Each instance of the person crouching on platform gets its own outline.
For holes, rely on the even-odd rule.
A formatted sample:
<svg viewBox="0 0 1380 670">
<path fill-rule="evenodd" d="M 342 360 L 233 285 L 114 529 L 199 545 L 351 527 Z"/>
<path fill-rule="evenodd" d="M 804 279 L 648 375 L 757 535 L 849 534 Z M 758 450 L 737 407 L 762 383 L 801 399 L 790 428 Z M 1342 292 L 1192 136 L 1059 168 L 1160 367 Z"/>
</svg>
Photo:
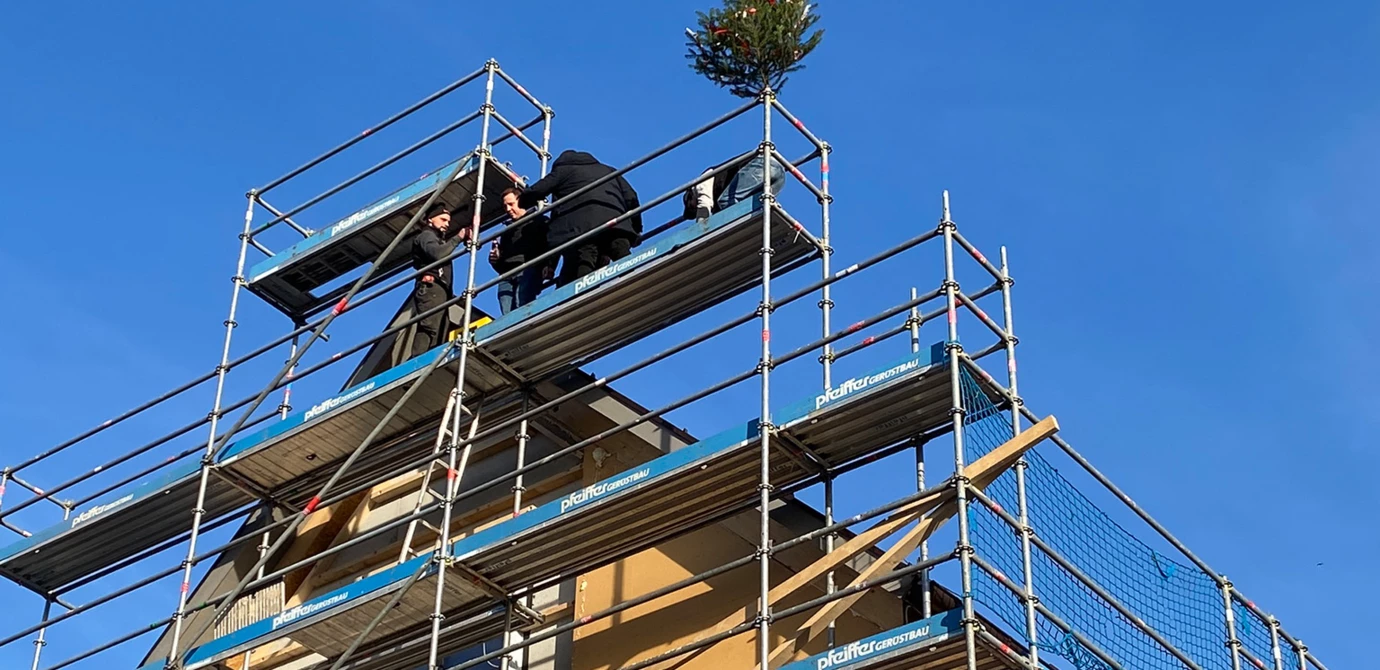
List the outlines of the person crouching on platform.
<svg viewBox="0 0 1380 670">
<path fill-rule="evenodd" d="M 417 277 L 411 301 L 412 315 L 416 316 L 433 309 L 438 311 L 417 322 L 409 358 L 414 358 L 443 343 L 448 324 L 447 309 L 439 308 L 453 297 L 454 275 L 453 262 L 447 261 L 422 273 Z M 413 237 L 411 245 L 412 268 L 420 270 L 449 257 L 460 243 L 469 238 L 470 229 L 461 228 L 454 237 L 446 238 L 451 224 L 451 210 L 445 203 L 436 203 L 426 212 L 424 228 Z"/>
<path fill-rule="evenodd" d="M 637 195 L 628 182 L 620 175 L 555 208 L 550 216 L 548 242 L 553 248 L 604 226 L 610 221 L 640 206 Z M 593 272 L 608 260 L 615 261 L 630 255 L 630 249 L 638 244 L 642 229 L 642 219 L 640 212 L 621 221 L 613 227 L 602 231 L 562 251 L 560 272 L 555 281 L 558 287 L 567 285 Z M 554 162 L 550 173 L 527 189 L 519 196 L 518 205 L 524 209 L 535 206 L 548 195 L 557 200 L 576 192 L 615 171 L 612 167 L 602 164 L 589 153 L 566 150 Z"/>
<path fill-rule="evenodd" d="M 505 231 L 492 245 L 489 256 L 489 261 L 494 270 L 501 275 L 547 252 L 549 248 L 547 240 L 549 222 L 546 216 L 538 215 L 518 228 Z M 554 258 L 548 262 L 528 267 L 499 282 L 497 289 L 500 312 L 506 314 L 517 308 L 533 302 L 541 291 L 544 280 L 551 278 L 556 264 Z M 508 216 L 515 222 L 530 211 L 518 205 L 523 190 L 516 188 L 509 188 L 502 193 L 502 202 Z"/>
<path fill-rule="evenodd" d="M 761 192 L 763 181 L 763 161 L 760 153 L 740 157 L 705 170 L 706 174 L 721 167 L 728 167 L 710 179 L 705 179 L 685 193 L 683 219 L 704 223 L 714 211 L 722 211 L 741 201 Z M 779 194 L 785 183 L 785 168 L 773 157 L 770 162 L 770 189 L 773 196 Z"/>
</svg>

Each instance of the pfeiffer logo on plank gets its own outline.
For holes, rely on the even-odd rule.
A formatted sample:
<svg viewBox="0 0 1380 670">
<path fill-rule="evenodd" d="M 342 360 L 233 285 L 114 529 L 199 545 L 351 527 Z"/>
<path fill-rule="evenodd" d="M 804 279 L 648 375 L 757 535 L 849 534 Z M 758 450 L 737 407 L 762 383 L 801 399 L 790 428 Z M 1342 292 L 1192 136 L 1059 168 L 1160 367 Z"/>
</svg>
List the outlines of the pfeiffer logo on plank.
<svg viewBox="0 0 1380 670">
<path fill-rule="evenodd" d="M 877 374 L 849 379 L 823 394 L 817 395 L 815 403 L 815 410 L 828 403 L 888 380 L 902 374 L 918 368 L 920 364 L 918 358 L 901 364 Z"/>
</svg>

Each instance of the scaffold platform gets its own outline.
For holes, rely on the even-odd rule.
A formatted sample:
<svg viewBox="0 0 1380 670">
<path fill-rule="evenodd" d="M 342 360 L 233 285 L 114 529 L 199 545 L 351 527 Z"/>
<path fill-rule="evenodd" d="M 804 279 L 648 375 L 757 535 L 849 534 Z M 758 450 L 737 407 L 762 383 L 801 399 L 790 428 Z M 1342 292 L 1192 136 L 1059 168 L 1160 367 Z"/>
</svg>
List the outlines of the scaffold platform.
<svg viewBox="0 0 1380 670">
<path fill-rule="evenodd" d="M 952 610 L 871 636 L 783 666 L 780 670 L 961 670 L 966 668 L 966 651 L 961 608 Z M 1018 666 L 1006 661 L 979 642 L 977 670 L 1007 670 Z"/>
<path fill-rule="evenodd" d="M 629 343 L 750 288 L 760 280 L 761 199 L 757 198 L 735 204 L 702 223 L 692 223 L 591 276 L 555 291 L 476 329 L 477 348 L 466 373 L 466 392 L 513 408 L 519 384 L 533 382 Z M 331 470 L 363 440 L 413 382 L 439 357 L 448 357 L 376 438 L 380 446 L 417 432 L 403 453 L 395 449 L 391 456 L 404 459 L 417 456 L 432 445 L 424 428 L 439 420 L 453 387 L 458 350 L 445 344 L 229 444 L 216 456 L 215 477 L 210 478 L 205 518 L 209 521 L 254 501 L 246 489 L 270 494 L 282 504 L 300 504 L 310 497 L 310 475 Z M 192 460 L 157 478 L 108 497 L 65 522 L 39 532 L 0 551 L 0 572 L 33 589 L 51 591 L 185 530 L 186 518 L 176 512 L 193 507 L 200 464 Z M 787 261 L 804 257 L 814 248 L 783 223 L 776 231 L 778 255 Z M 373 472 L 366 461 L 351 470 L 351 479 L 367 477 Z M 655 294 L 658 299 L 631 298 Z M 233 487 L 225 478 L 244 483 Z"/>
<path fill-rule="evenodd" d="M 497 605 L 493 592 L 474 586 L 466 575 L 490 582 L 510 593 L 590 568 L 648 546 L 740 508 L 756 494 L 759 420 L 754 419 L 604 480 L 454 542 L 450 550 L 460 574 L 446 582 L 444 612 L 480 610 Z M 808 459 L 817 458 L 825 468 L 853 461 L 951 421 L 947 358 L 941 343 L 925 351 L 840 383 L 834 390 L 788 405 L 773 417 L 779 424 L 772 442 L 778 457 L 771 473 L 777 487 L 800 482 L 816 472 Z M 434 555 L 426 554 L 189 650 L 186 667 L 190 670 L 286 636 L 321 653 L 343 651 L 351 640 L 340 631 L 362 630 L 379 610 L 367 606 L 403 587 L 414 574 L 424 570 L 423 583 L 434 569 Z M 404 596 L 401 605 L 384 618 L 384 629 L 405 629 L 425 621 L 431 609 L 406 604 L 413 598 L 431 601 L 433 589 L 421 589 Z"/>
<path fill-rule="evenodd" d="M 124 490 L 107 495 L 94 504 L 75 513 L 70 519 L 37 532 L 0 550 L 0 574 L 40 593 L 51 592 L 185 531 L 188 524 L 187 510 L 195 507 L 201 463 L 192 459 L 172 467 L 161 475 Z M 208 479 L 205 506 L 208 514 L 218 518 L 254 501 L 249 494 L 220 478 Z"/>
<path fill-rule="evenodd" d="M 407 245 L 399 245 L 386 259 L 379 256 L 444 179 L 460 167 L 460 171 L 442 190 L 439 199 L 454 208 L 452 233 L 468 225 L 481 164 L 485 165 L 484 202 L 481 219 L 485 223 L 496 221 L 502 210 L 500 195 L 504 189 L 524 184 L 524 179 L 490 156 L 481 157 L 473 152 L 429 172 L 415 181 L 332 224 L 252 267 L 246 277 L 247 288 L 289 316 L 300 317 L 334 301 L 339 297 L 334 290 L 318 296 L 312 292 L 377 259 L 376 276 L 385 276 L 407 265 L 410 251 Z"/>
</svg>

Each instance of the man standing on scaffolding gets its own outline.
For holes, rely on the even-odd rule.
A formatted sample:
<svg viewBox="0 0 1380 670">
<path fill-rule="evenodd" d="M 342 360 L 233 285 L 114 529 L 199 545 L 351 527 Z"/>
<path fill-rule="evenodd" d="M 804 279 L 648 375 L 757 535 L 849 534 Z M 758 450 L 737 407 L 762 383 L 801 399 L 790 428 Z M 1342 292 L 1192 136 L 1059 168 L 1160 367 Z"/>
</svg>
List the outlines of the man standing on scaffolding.
<svg viewBox="0 0 1380 670">
<path fill-rule="evenodd" d="M 640 206 L 637 194 L 626 180 L 620 175 L 555 208 L 549 217 L 548 242 L 554 248 L 604 226 L 610 221 Z M 637 246 L 643 227 L 640 211 L 562 251 L 560 271 L 556 279 L 557 287 L 563 286 L 591 273 L 602 265 L 629 256 L 631 247 Z M 602 164 L 589 153 L 566 150 L 554 162 L 550 173 L 523 192 L 519 198 L 518 206 L 525 209 L 535 206 L 548 196 L 558 200 L 579 190 L 615 171 L 612 167 Z"/>
<path fill-rule="evenodd" d="M 549 223 L 546 216 L 538 215 L 518 228 L 512 229 L 510 220 L 509 227 L 493 244 L 489 257 L 490 266 L 500 275 L 542 255 L 549 249 L 547 238 Z M 497 290 L 500 312 L 505 315 L 518 307 L 533 302 L 541 291 L 544 279 L 548 279 L 556 264 L 555 258 L 538 265 L 531 266 L 499 282 Z M 513 222 L 523 217 L 530 211 L 517 205 L 523 190 L 516 188 L 507 188 L 502 194 L 502 202 L 506 212 Z"/>
<path fill-rule="evenodd" d="M 437 202 L 426 212 L 424 228 L 413 237 L 411 248 L 412 267 L 416 270 L 428 268 L 417 277 L 411 301 L 411 312 L 414 317 L 430 310 L 437 309 L 453 296 L 454 269 L 449 259 L 435 267 L 429 267 L 450 256 L 461 242 L 469 237 L 469 228 L 461 228 L 454 237 L 446 238 L 451 222 L 451 209 L 445 203 Z M 440 309 L 417 323 L 411 344 L 409 358 L 414 358 L 442 343 L 444 334 L 447 330 L 447 309 Z"/>
</svg>

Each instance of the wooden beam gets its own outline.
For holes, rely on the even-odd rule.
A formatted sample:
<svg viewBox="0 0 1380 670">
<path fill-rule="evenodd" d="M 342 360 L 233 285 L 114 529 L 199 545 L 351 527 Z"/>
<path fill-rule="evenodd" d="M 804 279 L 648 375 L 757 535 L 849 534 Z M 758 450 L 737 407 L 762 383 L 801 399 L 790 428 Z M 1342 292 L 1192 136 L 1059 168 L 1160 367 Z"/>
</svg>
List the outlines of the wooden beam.
<svg viewBox="0 0 1380 670">
<path fill-rule="evenodd" d="M 1014 464 L 1025 451 L 1058 431 L 1057 419 L 1050 415 L 964 469 L 973 486 L 984 489 L 1009 467 Z M 881 558 L 865 568 L 849 586 L 853 586 L 890 572 L 938 528 L 958 511 L 957 500 L 948 500 L 924 519 L 883 554 Z M 865 595 L 863 591 L 825 604 L 770 654 L 769 667 L 778 667 L 793 657 L 803 646 L 827 629 L 829 625 Z"/>
</svg>

